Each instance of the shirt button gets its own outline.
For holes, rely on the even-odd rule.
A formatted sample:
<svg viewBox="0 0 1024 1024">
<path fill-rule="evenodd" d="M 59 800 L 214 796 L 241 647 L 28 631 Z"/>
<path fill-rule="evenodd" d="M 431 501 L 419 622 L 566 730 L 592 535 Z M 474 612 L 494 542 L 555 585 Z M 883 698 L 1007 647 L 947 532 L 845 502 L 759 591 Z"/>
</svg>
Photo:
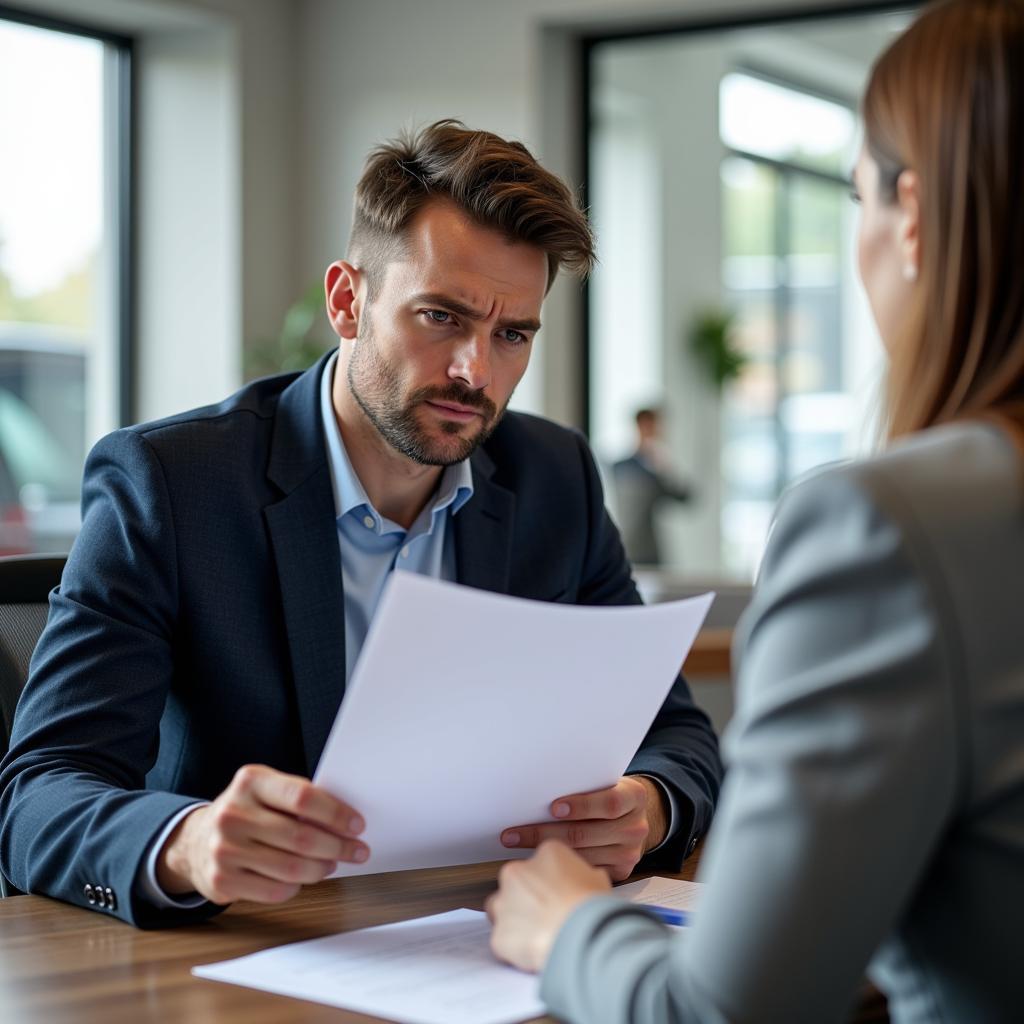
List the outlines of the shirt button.
<svg viewBox="0 0 1024 1024">
<path fill-rule="evenodd" d="M 375 521 L 372 516 L 367 515 L 363 519 L 363 523 L 366 528 L 371 529 L 375 526 Z"/>
<path fill-rule="evenodd" d="M 110 887 L 106 887 L 104 891 L 106 898 L 107 908 L 114 912 L 117 908 L 116 896 Z"/>
<path fill-rule="evenodd" d="M 403 547 L 401 551 L 401 558 L 408 558 L 410 553 L 408 544 L 407 546 Z"/>
<path fill-rule="evenodd" d="M 96 905 L 96 899 L 93 886 L 87 883 L 84 887 L 83 892 L 90 905 Z"/>
</svg>

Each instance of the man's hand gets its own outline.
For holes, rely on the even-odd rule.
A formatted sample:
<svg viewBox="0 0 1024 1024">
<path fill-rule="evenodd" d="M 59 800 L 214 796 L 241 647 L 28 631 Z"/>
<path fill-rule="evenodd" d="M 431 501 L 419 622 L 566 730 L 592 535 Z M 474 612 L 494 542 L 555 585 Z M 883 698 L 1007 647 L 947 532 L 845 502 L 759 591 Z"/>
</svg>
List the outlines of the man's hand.
<svg viewBox="0 0 1024 1024">
<path fill-rule="evenodd" d="M 493 924 L 491 946 L 496 956 L 524 970 L 536 972 L 543 968 L 559 931 L 573 910 L 588 897 L 608 891 L 610 887 L 606 873 L 591 867 L 579 856 L 557 841 L 545 841 L 529 861 L 509 861 L 499 872 L 499 890 L 488 898 L 485 908 Z"/>
<path fill-rule="evenodd" d="M 612 880 L 621 881 L 628 877 L 644 853 L 663 842 L 667 832 L 668 820 L 664 796 L 655 782 L 642 776 L 626 776 L 609 789 L 560 798 L 551 805 L 552 816 L 562 820 L 552 823 L 518 826 L 502 832 L 501 841 L 506 847 L 536 848 L 546 839 L 557 839 L 576 850 L 591 865 L 605 869 Z"/>
<path fill-rule="evenodd" d="M 224 904 L 243 899 L 264 903 L 280 903 L 296 895 L 301 885 L 320 881 L 334 869 L 337 861 L 363 863 L 369 856 L 369 847 L 355 838 L 365 827 L 361 816 L 341 801 L 303 777 L 290 775 L 263 766 L 249 765 L 238 770 L 228 788 L 210 805 L 202 806 L 185 817 L 166 842 L 157 860 L 157 882 L 168 895 L 195 891 L 215 903 Z"/>
</svg>

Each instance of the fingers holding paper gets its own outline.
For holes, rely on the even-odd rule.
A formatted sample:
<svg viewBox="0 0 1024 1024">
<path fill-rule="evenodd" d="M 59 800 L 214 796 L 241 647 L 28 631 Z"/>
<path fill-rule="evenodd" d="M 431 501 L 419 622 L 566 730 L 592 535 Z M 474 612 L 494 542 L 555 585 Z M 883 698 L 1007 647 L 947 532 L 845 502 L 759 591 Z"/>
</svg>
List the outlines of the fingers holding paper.
<svg viewBox="0 0 1024 1024">
<path fill-rule="evenodd" d="M 509 848 L 536 848 L 546 839 L 555 839 L 572 848 L 592 866 L 603 868 L 614 882 L 628 877 L 645 852 L 662 842 L 667 831 L 668 816 L 664 805 L 665 799 L 656 783 L 643 776 L 626 776 L 613 786 L 602 790 L 559 798 L 551 804 L 551 815 L 559 820 L 549 823 L 515 826 L 502 833 L 501 842 Z"/>
<path fill-rule="evenodd" d="M 337 861 L 364 862 L 369 856 L 369 848 L 357 838 L 365 826 L 362 817 L 345 803 L 303 777 L 290 775 L 257 764 L 241 767 L 228 787 L 212 804 L 201 806 L 184 818 L 166 842 L 157 859 L 157 881 L 168 894 L 195 891 L 217 904 L 243 899 L 273 904 L 292 898 L 302 885 L 320 881 L 333 871 Z"/>
<path fill-rule="evenodd" d="M 496 956 L 524 970 L 537 972 L 543 968 L 558 932 L 575 907 L 589 897 L 608 891 L 610 887 L 606 873 L 595 869 L 576 853 L 557 841 L 545 841 L 530 860 L 508 862 L 499 873 L 499 889 L 487 900 L 486 910 L 493 924 L 491 946 Z"/>
</svg>

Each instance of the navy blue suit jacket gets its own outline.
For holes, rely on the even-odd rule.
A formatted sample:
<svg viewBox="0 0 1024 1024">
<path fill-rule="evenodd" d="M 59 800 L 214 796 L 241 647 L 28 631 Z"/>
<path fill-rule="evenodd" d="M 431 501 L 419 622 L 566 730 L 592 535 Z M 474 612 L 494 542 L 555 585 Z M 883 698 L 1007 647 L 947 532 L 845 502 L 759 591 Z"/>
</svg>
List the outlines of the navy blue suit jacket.
<svg viewBox="0 0 1024 1024">
<path fill-rule="evenodd" d="M 117 899 L 114 914 L 142 926 L 173 924 L 215 911 L 156 911 L 138 895 L 136 880 L 144 853 L 169 818 L 194 798 L 215 798 L 242 764 L 259 763 L 306 776 L 312 774 L 345 691 L 345 664 L 342 581 L 333 498 L 319 407 L 320 363 L 308 372 L 255 381 L 221 404 L 116 432 L 98 443 L 87 460 L 83 492 L 83 524 L 50 611 L 16 715 L 9 752 L 0 769 L 0 869 L 16 887 L 84 905 L 86 884 L 109 887 Z M 534 417 L 509 413 L 472 459 L 475 494 L 453 520 L 459 583 L 533 599 L 590 604 L 625 604 L 639 601 L 619 539 L 606 513 L 589 448 L 578 434 Z M 671 788 L 685 814 L 683 826 L 658 855 L 676 863 L 708 825 L 721 774 L 714 733 L 679 679 L 630 768 L 656 775 Z"/>
</svg>

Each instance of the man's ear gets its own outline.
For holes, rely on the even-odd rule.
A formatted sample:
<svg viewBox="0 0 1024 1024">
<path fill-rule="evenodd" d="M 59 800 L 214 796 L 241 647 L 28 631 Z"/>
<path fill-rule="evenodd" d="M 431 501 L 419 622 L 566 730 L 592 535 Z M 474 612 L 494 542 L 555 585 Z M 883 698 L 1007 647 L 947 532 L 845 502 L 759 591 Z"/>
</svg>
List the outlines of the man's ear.
<svg viewBox="0 0 1024 1024">
<path fill-rule="evenodd" d="M 916 280 L 920 269 L 920 209 L 919 178 L 914 170 L 903 170 L 897 180 L 897 199 L 900 209 L 898 228 L 898 240 L 905 278 L 911 281 Z"/>
<path fill-rule="evenodd" d="M 359 289 L 363 281 L 361 272 L 348 262 L 343 260 L 334 262 L 327 268 L 325 279 L 326 308 L 331 325 L 340 338 L 350 340 L 357 336 L 359 319 L 361 313 L 362 299 Z"/>
</svg>

